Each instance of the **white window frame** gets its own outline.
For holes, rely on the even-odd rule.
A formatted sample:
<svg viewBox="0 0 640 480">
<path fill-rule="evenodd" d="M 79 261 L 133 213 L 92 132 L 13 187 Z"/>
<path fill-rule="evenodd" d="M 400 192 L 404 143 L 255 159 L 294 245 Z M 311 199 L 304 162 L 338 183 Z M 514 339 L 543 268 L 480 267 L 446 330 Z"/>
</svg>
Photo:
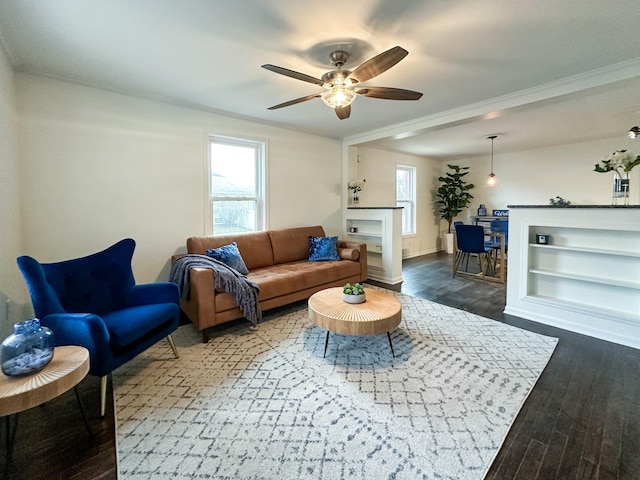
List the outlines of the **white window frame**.
<svg viewBox="0 0 640 480">
<path fill-rule="evenodd" d="M 205 233 L 211 235 L 217 235 L 214 228 L 213 209 L 213 205 L 214 201 L 241 201 L 252 200 L 256 201 L 256 226 L 255 231 L 263 231 L 267 229 L 267 191 L 266 187 L 267 163 L 267 142 L 263 140 L 240 138 L 211 134 L 207 136 L 207 150 L 205 170 L 206 184 L 206 189 L 205 196 L 206 200 L 205 211 Z M 212 194 L 212 163 L 213 159 L 211 145 L 214 143 L 249 148 L 253 148 L 256 154 L 255 158 L 256 164 L 255 172 L 257 178 L 255 179 L 256 191 L 256 195 L 252 197 L 214 197 Z"/>
<path fill-rule="evenodd" d="M 396 206 L 403 207 L 402 214 L 403 221 L 402 222 L 403 228 L 402 235 L 405 236 L 416 235 L 416 166 L 396 164 Z M 407 200 L 397 198 L 397 177 L 398 171 L 408 172 L 410 179 L 410 186 L 409 199 Z M 409 229 L 405 230 L 404 225 L 409 224 Z"/>
</svg>

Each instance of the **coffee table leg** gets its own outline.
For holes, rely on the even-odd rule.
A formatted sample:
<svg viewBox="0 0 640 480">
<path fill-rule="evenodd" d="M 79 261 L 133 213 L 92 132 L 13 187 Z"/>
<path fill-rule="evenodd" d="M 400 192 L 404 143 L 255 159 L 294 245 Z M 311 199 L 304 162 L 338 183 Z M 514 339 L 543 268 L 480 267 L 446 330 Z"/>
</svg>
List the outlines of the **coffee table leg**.
<svg viewBox="0 0 640 480">
<path fill-rule="evenodd" d="M 326 356 L 326 353 L 329 340 L 329 336 L 330 332 L 328 331 L 327 331 L 325 343 L 323 358 L 327 357 Z"/>
<path fill-rule="evenodd" d="M 389 344 L 391 349 L 393 358 L 395 358 L 395 354 L 394 351 L 390 334 L 390 332 L 387 332 Z"/>
</svg>

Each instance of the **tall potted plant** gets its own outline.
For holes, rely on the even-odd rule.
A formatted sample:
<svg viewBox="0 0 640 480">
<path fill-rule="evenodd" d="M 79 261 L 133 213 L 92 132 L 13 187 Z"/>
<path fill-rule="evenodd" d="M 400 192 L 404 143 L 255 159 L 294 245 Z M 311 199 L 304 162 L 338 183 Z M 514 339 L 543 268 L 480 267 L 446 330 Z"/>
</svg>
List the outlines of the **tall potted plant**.
<svg viewBox="0 0 640 480">
<path fill-rule="evenodd" d="M 465 181 L 463 177 L 468 174 L 469 167 L 462 167 L 455 165 L 447 165 L 451 171 L 446 172 L 446 176 L 442 176 L 437 179 L 441 183 L 437 191 L 437 196 L 438 212 L 441 218 L 448 222 L 447 241 L 447 253 L 453 253 L 453 235 L 451 231 L 451 226 L 454 218 L 464 210 L 469 204 L 473 197 L 470 192 L 474 185 Z"/>
</svg>

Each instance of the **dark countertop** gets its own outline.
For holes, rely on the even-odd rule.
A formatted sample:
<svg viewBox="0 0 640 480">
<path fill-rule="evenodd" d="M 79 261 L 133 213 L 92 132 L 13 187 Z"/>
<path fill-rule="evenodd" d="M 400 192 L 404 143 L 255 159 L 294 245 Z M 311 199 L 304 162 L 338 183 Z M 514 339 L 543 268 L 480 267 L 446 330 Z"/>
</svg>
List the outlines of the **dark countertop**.
<svg viewBox="0 0 640 480">
<path fill-rule="evenodd" d="M 537 208 L 560 209 L 593 209 L 597 208 L 616 209 L 640 209 L 640 205 L 576 205 L 556 206 L 548 204 L 544 205 L 509 205 L 506 207 L 510 209 L 515 208 Z"/>
</svg>

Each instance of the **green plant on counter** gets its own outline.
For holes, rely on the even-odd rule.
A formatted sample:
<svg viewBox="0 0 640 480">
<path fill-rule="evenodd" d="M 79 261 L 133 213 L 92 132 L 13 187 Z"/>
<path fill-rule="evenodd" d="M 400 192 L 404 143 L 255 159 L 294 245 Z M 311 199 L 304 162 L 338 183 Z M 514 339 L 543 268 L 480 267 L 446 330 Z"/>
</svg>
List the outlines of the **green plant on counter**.
<svg viewBox="0 0 640 480">
<path fill-rule="evenodd" d="M 361 295 L 365 293 L 365 290 L 363 285 L 359 283 L 352 284 L 348 283 L 344 285 L 343 289 L 343 293 L 349 295 Z"/>
<path fill-rule="evenodd" d="M 567 206 L 571 204 L 571 202 L 566 200 L 559 196 L 554 197 L 556 198 L 550 198 L 549 201 L 550 205 L 555 206 Z"/>
</svg>

